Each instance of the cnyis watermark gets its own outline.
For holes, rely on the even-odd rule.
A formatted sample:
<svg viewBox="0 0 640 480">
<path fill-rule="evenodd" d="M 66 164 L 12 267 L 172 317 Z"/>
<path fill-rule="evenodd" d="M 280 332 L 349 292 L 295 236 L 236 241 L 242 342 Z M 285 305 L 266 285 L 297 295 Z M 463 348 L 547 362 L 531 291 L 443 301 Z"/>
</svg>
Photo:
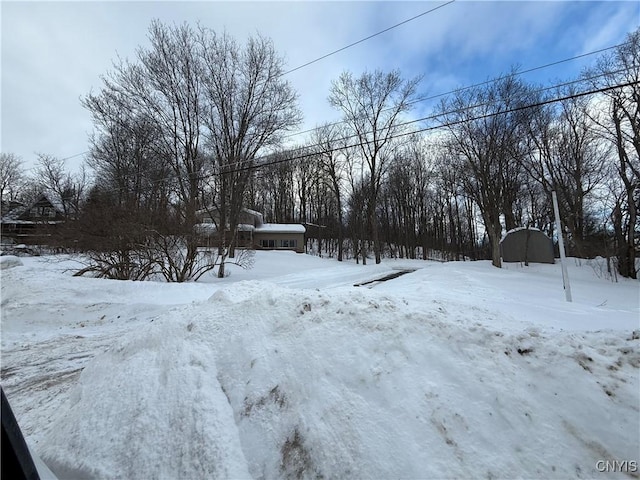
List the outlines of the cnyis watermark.
<svg viewBox="0 0 640 480">
<path fill-rule="evenodd" d="M 603 473 L 610 473 L 614 472 L 625 473 L 638 473 L 638 461 L 634 460 L 598 460 L 595 465 L 597 471 Z"/>
</svg>

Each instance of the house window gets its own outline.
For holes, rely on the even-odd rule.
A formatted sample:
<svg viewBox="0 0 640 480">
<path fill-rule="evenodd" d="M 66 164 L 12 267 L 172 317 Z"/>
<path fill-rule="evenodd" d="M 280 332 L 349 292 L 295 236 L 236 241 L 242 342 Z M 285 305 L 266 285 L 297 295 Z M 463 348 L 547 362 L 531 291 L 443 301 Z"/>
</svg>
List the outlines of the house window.
<svg viewBox="0 0 640 480">
<path fill-rule="evenodd" d="M 261 242 L 261 247 L 266 248 L 275 248 L 275 240 L 271 239 L 269 240 L 265 239 L 262 239 Z"/>
<path fill-rule="evenodd" d="M 51 218 L 55 217 L 55 211 L 52 207 L 46 206 L 39 206 L 33 207 L 30 211 L 30 217 L 35 218 L 47 217 Z"/>
<path fill-rule="evenodd" d="M 280 240 L 279 245 L 282 248 L 296 248 L 297 246 L 297 240 L 293 239 L 286 239 L 284 240 Z"/>
</svg>

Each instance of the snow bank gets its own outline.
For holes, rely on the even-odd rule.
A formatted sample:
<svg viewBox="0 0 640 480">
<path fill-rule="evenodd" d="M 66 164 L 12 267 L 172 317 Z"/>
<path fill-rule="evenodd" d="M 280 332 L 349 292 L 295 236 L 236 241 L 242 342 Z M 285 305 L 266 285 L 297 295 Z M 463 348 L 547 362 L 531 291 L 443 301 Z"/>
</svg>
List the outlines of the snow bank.
<svg viewBox="0 0 640 480">
<path fill-rule="evenodd" d="M 11 255 L 4 255 L 0 257 L 0 270 L 10 269 L 18 266 L 22 266 L 23 264 L 19 257 Z"/>
<path fill-rule="evenodd" d="M 64 405 L 40 447 L 41 455 L 58 475 L 103 478 L 472 478 L 520 477 L 539 478 L 595 477 L 597 460 L 636 460 L 640 441 L 638 400 L 640 356 L 639 331 L 561 332 L 527 328 L 511 334 L 489 325 L 505 326 L 510 319 L 481 306 L 463 308 L 433 299 L 409 304 L 398 296 L 385 296 L 368 289 L 335 289 L 329 292 L 285 289 L 266 282 L 239 282 L 215 293 L 207 302 L 174 310 L 94 359 L 83 372 L 68 404 Z"/>
<path fill-rule="evenodd" d="M 52 425 L 48 438 L 40 450 L 42 457 L 59 478 L 159 478 L 164 479 L 187 478 L 248 478 L 248 472 L 233 419 L 233 413 L 217 379 L 214 355 L 191 337 L 192 326 L 179 322 L 166 322 L 162 325 L 150 325 L 96 358 L 85 369 L 71 395 L 71 399 Z"/>
</svg>

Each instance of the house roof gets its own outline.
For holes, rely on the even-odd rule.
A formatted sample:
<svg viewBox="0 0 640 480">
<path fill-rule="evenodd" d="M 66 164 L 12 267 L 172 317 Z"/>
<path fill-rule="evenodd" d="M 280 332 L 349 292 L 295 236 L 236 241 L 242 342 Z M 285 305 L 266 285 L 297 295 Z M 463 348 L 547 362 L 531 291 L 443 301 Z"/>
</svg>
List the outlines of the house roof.
<svg viewBox="0 0 640 480">
<path fill-rule="evenodd" d="M 31 207 L 23 205 L 12 209 L 4 215 L 1 219 L 2 223 L 16 223 L 17 219 L 25 213 Z"/>
<path fill-rule="evenodd" d="M 253 225 L 245 224 L 238 224 L 238 231 L 251 231 L 257 233 L 289 233 L 304 234 L 306 230 L 304 226 L 300 224 L 263 224 L 259 227 L 254 227 Z M 218 231 L 214 223 L 197 223 L 194 227 L 198 233 L 205 234 L 212 234 Z"/>
<path fill-rule="evenodd" d="M 51 192 L 43 192 L 40 196 L 45 198 L 57 212 L 63 215 L 65 214 L 65 209 L 63 203 L 56 195 Z M 35 201 L 34 204 L 38 202 L 38 200 Z"/>
<path fill-rule="evenodd" d="M 5 214 L 1 219 L 2 223 L 27 224 L 36 223 L 31 220 L 19 219 L 21 217 L 39 203 L 45 201 L 51 205 L 58 214 L 62 215 L 66 214 L 63 206 L 62 201 L 57 200 L 55 194 L 48 192 L 42 192 L 29 204 L 16 207 Z M 58 223 L 56 222 L 50 221 L 47 223 Z M 39 221 L 38 223 L 43 223 Z"/>
<path fill-rule="evenodd" d="M 306 231 L 304 225 L 300 224 L 263 223 L 263 214 L 254 210 L 243 208 L 242 211 L 244 214 L 249 215 L 255 219 L 255 225 L 248 223 L 240 223 L 237 227 L 239 231 L 252 231 L 258 233 L 289 233 L 304 234 Z M 205 230 L 209 233 L 216 232 L 214 223 L 205 222 L 197 225 L 203 233 Z M 208 209 L 203 209 L 196 212 L 200 215 L 209 214 L 216 211 L 216 207 L 211 207 Z M 206 227 L 203 225 L 211 225 L 211 227 Z"/>
<path fill-rule="evenodd" d="M 214 214 L 218 212 L 218 207 L 214 205 L 210 205 L 210 206 L 197 210 L 195 214 L 209 214 L 213 213 Z M 263 214 L 254 210 L 246 208 L 242 208 L 242 212 L 262 219 Z"/>
<path fill-rule="evenodd" d="M 254 210 L 246 208 L 243 208 L 243 212 L 247 213 L 248 214 L 257 218 L 259 223 L 263 223 L 263 214 Z"/>
<path fill-rule="evenodd" d="M 214 235 L 217 231 L 215 224 L 211 223 L 199 223 L 194 225 L 194 229 L 197 234 L 208 236 Z"/>
<path fill-rule="evenodd" d="M 300 224 L 286 224 L 264 223 L 260 227 L 256 227 L 254 231 L 257 233 L 300 233 L 304 234 L 306 230 L 304 226 Z"/>
</svg>

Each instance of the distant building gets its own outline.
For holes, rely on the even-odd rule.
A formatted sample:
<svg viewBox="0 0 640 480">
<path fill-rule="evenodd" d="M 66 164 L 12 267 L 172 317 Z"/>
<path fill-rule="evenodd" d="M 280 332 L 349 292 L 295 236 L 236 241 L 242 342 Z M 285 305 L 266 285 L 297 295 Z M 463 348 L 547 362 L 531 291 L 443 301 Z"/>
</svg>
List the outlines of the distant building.
<svg viewBox="0 0 640 480">
<path fill-rule="evenodd" d="M 555 263 L 553 241 L 539 229 L 535 228 L 519 227 L 506 233 L 500 242 L 502 261 L 507 262 Z"/>
<path fill-rule="evenodd" d="M 241 247 L 266 250 L 292 250 L 300 253 L 304 253 L 305 237 L 305 226 L 297 224 L 265 223 L 261 213 L 248 209 L 242 209 L 237 227 L 237 246 Z M 196 226 L 197 232 L 207 241 L 208 245 L 215 246 L 218 240 L 217 226 L 219 222 L 215 214 L 215 209 L 203 209 L 197 213 L 199 222 Z M 227 224 L 225 232 L 230 232 L 230 228 Z"/>
<path fill-rule="evenodd" d="M 0 218 L 2 217 L 11 211 L 19 207 L 24 207 L 24 204 L 20 202 L 13 200 L 9 201 L 2 201 L 0 208 Z"/>
<path fill-rule="evenodd" d="M 41 193 L 34 201 L 27 205 L 21 204 L 14 204 L 2 217 L 0 221 L 0 229 L 3 239 L 10 238 L 19 243 L 46 243 L 46 239 L 51 236 L 57 225 L 64 222 L 67 218 L 69 209 L 65 210 L 61 202 L 55 200 L 52 194 Z"/>
</svg>

